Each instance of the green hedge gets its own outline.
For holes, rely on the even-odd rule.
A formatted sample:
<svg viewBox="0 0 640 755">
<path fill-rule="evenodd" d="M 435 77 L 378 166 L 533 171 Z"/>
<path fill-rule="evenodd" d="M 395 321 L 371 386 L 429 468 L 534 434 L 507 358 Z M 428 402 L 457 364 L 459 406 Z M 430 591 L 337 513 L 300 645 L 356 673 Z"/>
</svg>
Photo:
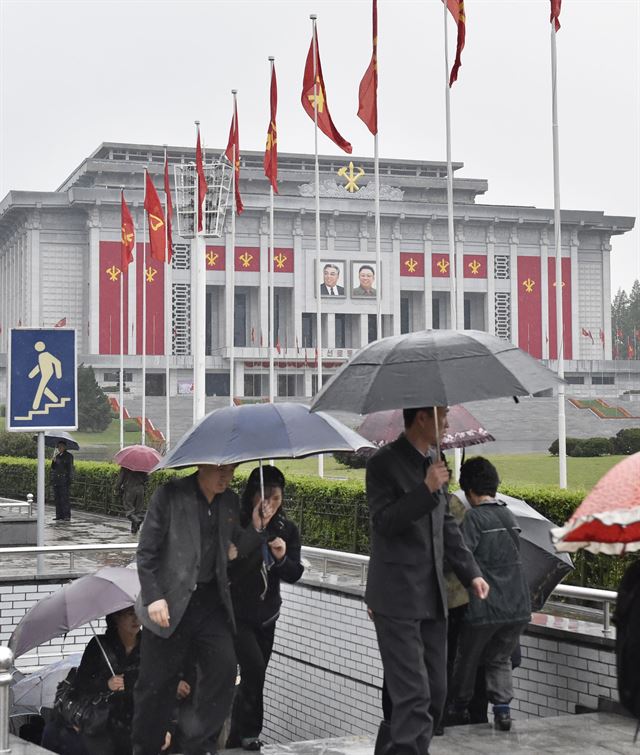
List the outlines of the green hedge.
<svg viewBox="0 0 640 755">
<path fill-rule="evenodd" d="M 299 527 L 304 545 L 365 554 L 369 552 L 368 512 L 363 483 L 358 481 L 332 481 L 306 477 L 290 476 L 287 481 L 285 496 L 285 507 L 288 515 Z M 76 474 L 71 490 L 72 504 L 84 510 L 103 514 L 123 516 L 121 498 L 115 493 L 115 484 L 120 468 L 111 463 L 78 461 L 75 465 Z M 500 492 L 525 500 L 544 516 L 559 526 L 567 521 L 585 496 L 585 491 L 526 485 L 501 485 Z M 616 590 L 625 567 L 635 556 L 615 557 L 591 554 L 582 551 L 574 555 L 575 571 L 567 578 L 568 583 Z M 24 499 L 27 493 L 36 493 L 36 460 L 0 457 L 0 496 Z M 190 474 L 190 469 L 178 472 L 169 470 L 154 473 L 150 478 L 146 494 L 148 499 L 158 486 L 177 474 Z M 246 481 L 246 475 L 237 473 L 231 486 L 240 494 Z M 50 490 L 47 485 L 47 496 L 49 500 Z"/>
</svg>

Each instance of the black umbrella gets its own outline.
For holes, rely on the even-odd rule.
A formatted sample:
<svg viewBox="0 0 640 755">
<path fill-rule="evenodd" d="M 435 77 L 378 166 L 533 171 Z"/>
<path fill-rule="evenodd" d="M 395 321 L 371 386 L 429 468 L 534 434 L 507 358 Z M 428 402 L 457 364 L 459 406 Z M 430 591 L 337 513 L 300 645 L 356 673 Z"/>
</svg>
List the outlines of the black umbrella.
<svg viewBox="0 0 640 755">
<path fill-rule="evenodd" d="M 520 552 L 524 570 L 530 590 L 532 610 L 539 611 L 551 594 L 553 590 L 574 567 L 570 557 L 565 553 L 556 552 L 551 540 L 551 529 L 556 526 L 523 500 L 499 493 L 495 497 L 505 503 L 514 516 L 520 528 Z M 456 491 L 455 495 L 468 507 L 469 506 L 463 491 Z"/>
<path fill-rule="evenodd" d="M 445 406 L 471 401 L 509 396 L 527 395 L 557 386 L 560 381 L 556 374 L 513 344 L 481 331 L 430 330 L 385 338 L 374 342 L 358 351 L 319 392 L 312 404 L 312 411 L 340 410 L 364 414 L 387 409 Z"/>
<path fill-rule="evenodd" d="M 63 442 L 67 445 L 67 450 L 79 450 L 79 445 L 68 432 L 58 430 L 53 430 L 44 432 L 44 438 L 45 446 L 55 448 L 59 442 Z M 38 437 L 34 436 L 34 441 Z"/>
</svg>

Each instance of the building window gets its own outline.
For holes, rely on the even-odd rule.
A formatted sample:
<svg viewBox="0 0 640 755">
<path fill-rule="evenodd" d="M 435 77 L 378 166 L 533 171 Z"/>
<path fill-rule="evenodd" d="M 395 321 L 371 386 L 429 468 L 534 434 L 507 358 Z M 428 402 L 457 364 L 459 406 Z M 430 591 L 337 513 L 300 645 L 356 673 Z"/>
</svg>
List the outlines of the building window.
<svg viewBox="0 0 640 755">
<path fill-rule="evenodd" d="M 172 256 L 171 265 L 173 270 L 186 270 L 190 269 L 190 246 L 187 244 L 176 244 L 174 243 L 172 247 Z"/>
<path fill-rule="evenodd" d="M 245 293 L 235 292 L 234 305 L 234 346 L 239 347 L 245 347 L 247 343 L 247 297 Z"/>
<path fill-rule="evenodd" d="M 471 303 L 470 299 L 465 297 L 464 300 L 464 329 L 471 329 Z"/>
<path fill-rule="evenodd" d="M 346 348 L 346 314 L 339 313 L 335 315 L 335 348 Z"/>
<path fill-rule="evenodd" d="M 278 397 L 296 396 L 296 379 L 298 376 L 294 374 L 278 374 L 277 379 Z"/>
<path fill-rule="evenodd" d="M 368 314 L 368 344 L 376 340 L 377 340 L 377 315 Z"/>
<path fill-rule="evenodd" d="M 409 327 L 410 309 L 409 297 L 402 295 L 400 305 L 400 328 L 401 334 L 410 333 Z"/>
<path fill-rule="evenodd" d="M 584 385 L 585 381 L 584 376 L 572 376 L 568 375 L 570 376 L 565 376 L 565 379 L 568 384 L 575 385 Z"/>
<path fill-rule="evenodd" d="M 268 394 L 268 375 L 245 373 L 244 378 L 244 396 L 258 397 L 265 396 Z"/>
<path fill-rule="evenodd" d="M 432 329 L 440 329 L 441 326 L 440 321 L 440 298 L 432 298 Z"/>
<path fill-rule="evenodd" d="M 316 316 L 311 313 L 302 313 L 302 348 L 313 348 L 315 345 L 314 331 L 315 333 L 315 322 Z"/>
<path fill-rule="evenodd" d="M 511 340 L 511 296 L 509 292 L 495 292 L 494 304 L 495 322 L 495 333 L 497 337 L 507 340 Z"/>
<path fill-rule="evenodd" d="M 494 279 L 509 279 L 511 275 L 510 270 L 510 259 L 509 255 L 494 255 Z"/>
<path fill-rule="evenodd" d="M 119 370 L 116 372 L 104 372 L 103 381 L 106 383 L 112 383 L 119 384 L 120 374 Z M 125 383 L 132 381 L 132 372 L 128 371 L 123 371 L 123 378 Z"/>
<path fill-rule="evenodd" d="M 186 355 L 191 353 L 191 316 L 190 285 L 183 283 L 174 283 L 172 286 L 172 303 L 173 319 L 172 342 L 172 353 L 175 355 Z"/>
<path fill-rule="evenodd" d="M 592 385 L 615 385 L 615 375 L 602 375 L 604 374 L 595 375 L 595 374 L 591 376 L 591 381 Z"/>
</svg>

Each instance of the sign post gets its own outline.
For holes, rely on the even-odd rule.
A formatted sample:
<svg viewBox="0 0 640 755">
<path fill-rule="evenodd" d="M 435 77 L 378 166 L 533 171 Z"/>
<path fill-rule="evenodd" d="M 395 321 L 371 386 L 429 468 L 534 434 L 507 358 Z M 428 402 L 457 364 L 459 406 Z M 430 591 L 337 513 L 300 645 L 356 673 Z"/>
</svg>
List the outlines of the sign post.
<svg viewBox="0 0 640 755">
<path fill-rule="evenodd" d="M 77 430 L 77 395 L 76 330 L 63 328 L 47 329 L 15 328 L 10 331 L 8 359 L 7 431 L 37 433 L 38 450 L 37 473 L 37 546 L 42 547 L 44 543 L 45 469 L 45 430 Z M 37 560 L 37 574 L 43 573 L 44 559 L 40 554 Z"/>
</svg>

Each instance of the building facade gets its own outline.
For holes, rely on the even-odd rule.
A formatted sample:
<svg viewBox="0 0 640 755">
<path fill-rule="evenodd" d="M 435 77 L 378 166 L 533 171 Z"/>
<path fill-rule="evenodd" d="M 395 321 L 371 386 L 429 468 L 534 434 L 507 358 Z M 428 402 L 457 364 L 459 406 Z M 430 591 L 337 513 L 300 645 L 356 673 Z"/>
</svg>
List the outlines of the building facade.
<svg viewBox="0 0 640 755">
<path fill-rule="evenodd" d="M 456 271 L 456 310 L 459 327 L 484 330 L 511 341 L 541 360 L 557 359 L 553 210 L 479 203 L 488 181 L 454 177 L 455 266 L 449 258 L 446 199 L 446 163 L 381 159 L 381 265 L 377 270 L 375 252 L 373 163 L 371 159 L 320 157 L 321 277 L 317 277 L 313 155 L 279 155 L 279 193 L 275 198 L 274 295 L 277 396 L 310 396 L 317 390 L 316 359 L 321 358 L 326 379 L 357 349 L 377 337 L 375 288 L 381 288 L 382 336 L 450 325 L 451 269 Z M 124 275 L 125 381 L 132 392 L 141 391 L 143 289 L 146 285 L 146 388 L 149 395 L 165 393 L 165 318 L 170 317 L 170 394 L 189 392 L 192 387 L 192 307 L 194 282 L 190 240 L 179 237 L 174 218 L 173 253 L 170 274 L 171 305 L 165 305 L 165 265 L 144 257 L 143 206 L 143 170 L 147 167 L 160 190 L 165 151 L 159 146 L 104 143 L 54 192 L 10 192 L 0 204 L 0 373 L 5 371 L 9 328 L 23 326 L 51 327 L 62 320 L 78 331 L 79 361 L 93 365 L 102 385 L 117 384 L 120 359 L 120 276 Z M 207 269 L 206 324 L 206 393 L 229 394 L 229 344 L 235 342 L 235 393 L 239 396 L 268 396 L 269 284 L 269 185 L 262 171 L 262 153 L 244 152 L 240 186 L 246 210 L 236 221 L 236 250 L 232 250 L 230 209 L 220 238 L 209 238 L 203 250 Z M 591 391 L 590 375 L 602 375 L 600 383 L 618 389 L 612 355 L 610 309 L 610 264 L 614 237 L 633 228 L 634 218 L 607 216 L 597 211 L 562 211 L 562 269 L 565 369 L 578 394 Z M 120 192 L 123 187 L 137 228 L 134 261 L 125 272 L 120 270 Z M 194 163 L 194 149 L 168 148 L 169 165 Z M 322 349 L 318 355 L 316 327 L 317 295 L 322 297 Z M 627 369 L 630 383 L 639 377 L 637 364 Z"/>
</svg>

